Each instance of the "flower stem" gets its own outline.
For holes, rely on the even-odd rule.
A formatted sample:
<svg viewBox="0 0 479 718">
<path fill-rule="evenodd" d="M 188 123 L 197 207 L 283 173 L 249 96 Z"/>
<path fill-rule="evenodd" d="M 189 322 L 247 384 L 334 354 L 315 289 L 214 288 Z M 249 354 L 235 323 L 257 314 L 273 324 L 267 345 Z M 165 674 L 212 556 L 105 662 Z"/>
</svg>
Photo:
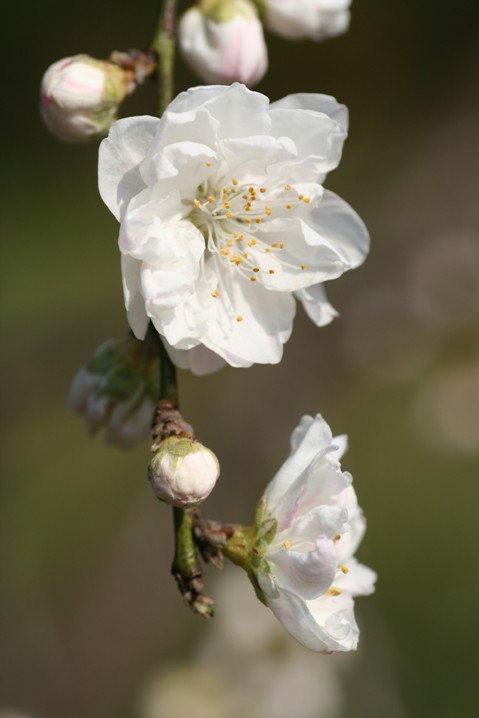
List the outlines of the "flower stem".
<svg viewBox="0 0 479 718">
<path fill-rule="evenodd" d="M 160 10 L 157 27 L 153 40 L 152 45 L 158 56 L 158 114 L 161 116 L 172 99 L 173 95 L 174 77 L 174 65 L 176 30 L 176 20 L 177 0 L 162 0 Z"/>
<path fill-rule="evenodd" d="M 172 362 L 165 348 L 160 336 L 159 334 L 158 336 L 160 363 L 160 400 L 167 400 L 176 407 L 178 407 L 178 392 L 176 371 L 176 367 Z"/>
</svg>

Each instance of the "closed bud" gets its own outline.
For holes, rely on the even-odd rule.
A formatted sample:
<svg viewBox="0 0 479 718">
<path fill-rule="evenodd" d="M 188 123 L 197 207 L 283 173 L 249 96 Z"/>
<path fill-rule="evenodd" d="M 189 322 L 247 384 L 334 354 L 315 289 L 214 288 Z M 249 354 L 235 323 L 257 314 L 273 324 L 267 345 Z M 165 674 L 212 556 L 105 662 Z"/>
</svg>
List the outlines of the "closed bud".
<svg viewBox="0 0 479 718">
<path fill-rule="evenodd" d="M 159 450 L 154 456 L 148 468 L 148 477 L 156 496 L 170 505 L 182 508 L 191 508 L 201 503 L 211 492 L 219 476 L 220 470 L 219 463 L 214 453 L 197 441 L 187 437 L 170 436 L 162 442 Z"/>
<path fill-rule="evenodd" d="M 352 0 L 267 0 L 265 10 L 264 20 L 267 29 L 286 39 L 293 40 L 300 40 L 309 39 L 315 41 L 321 41 L 344 33 L 349 28 L 350 16 L 349 8 Z"/>
<path fill-rule="evenodd" d="M 208 83 L 230 84 L 236 82 L 252 86 L 259 82 L 267 71 L 268 57 L 262 27 L 255 8 L 249 0 L 203 0 L 198 6 L 190 9 L 180 18 L 179 29 L 179 46 L 185 61 L 193 71 L 204 81 Z"/>
<path fill-rule="evenodd" d="M 49 130 L 59 139 L 66 142 L 79 142 L 104 136 L 116 118 L 120 104 L 130 89 L 131 74 L 112 62 L 98 60 L 85 55 L 79 55 L 60 60 L 51 65 L 43 76 L 41 87 L 40 104 L 42 117 Z"/>
</svg>

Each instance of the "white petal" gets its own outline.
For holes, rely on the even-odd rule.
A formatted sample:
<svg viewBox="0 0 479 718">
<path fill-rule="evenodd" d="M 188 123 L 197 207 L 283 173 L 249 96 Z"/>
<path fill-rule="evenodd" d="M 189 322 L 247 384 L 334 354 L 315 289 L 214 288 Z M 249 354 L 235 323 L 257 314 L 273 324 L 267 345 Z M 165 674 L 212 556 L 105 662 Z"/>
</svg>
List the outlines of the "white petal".
<svg viewBox="0 0 479 718">
<path fill-rule="evenodd" d="M 342 591 L 348 592 L 352 597 L 370 595 L 374 592 L 377 579 L 377 575 L 371 568 L 359 563 L 354 557 L 346 562 L 345 566 L 349 571 L 346 573 L 339 572 L 337 577 L 334 580 L 334 584 Z"/>
<path fill-rule="evenodd" d="M 297 299 L 301 302 L 309 318 L 313 321 L 315 325 L 319 327 L 328 325 L 335 318 L 339 315 L 332 305 L 328 302 L 323 284 L 318 284 L 306 287 L 294 293 Z"/>
<path fill-rule="evenodd" d="M 282 109 L 297 109 L 308 110 L 324 114 L 335 120 L 344 131 L 347 132 L 349 120 L 348 115 L 348 110 L 346 106 L 337 102 L 333 96 L 313 93 L 295 93 L 287 96 L 271 104 L 271 110 Z"/>
<path fill-rule="evenodd" d="M 269 131 L 271 124 L 268 114 L 269 102 L 267 97 L 259 93 L 251 91 L 243 85 L 235 84 L 228 86 L 209 86 L 192 88 L 178 95 L 169 106 L 169 112 L 189 112 L 202 108 L 206 109 L 209 113 L 219 124 L 219 138 L 247 137 L 251 135 L 264 134 Z"/>
<path fill-rule="evenodd" d="M 302 417 L 300 423 L 293 432 L 291 438 L 291 449 L 289 457 L 277 473 L 267 488 L 265 493 L 268 509 L 274 516 L 277 505 L 287 490 L 306 469 L 314 458 L 328 450 L 332 440 L 331 430 L 319 413 L 315 418 L 308 416 Z"/>
<path fill-rule="evenodd" d="M 325 114 L 307 109 L 289 109 L 275 106 L 270 112 L 272 123 L 272 133 L 277 137 L 286 136 L 294 140 L 297 152 L 299 169 L 303 178 L 307 179 L 306 170 L 314 173 L 312 179 L 319 175 L 321 182 L 327 172 L 334 169 L 338 166 L 347 132 L 339 122 Z"/>
<path fill-rule="evenodd" d="M 117 219 L 121 219 L 130 200 L 143 189 L 145 185 L 140 175 L 138 167 L 144 158 L 149 146 L 153 140 L 159 120 L 149 116 L 140 116 L 122 119 L 114 123 L 107 138 L 101 142 L 99 153 L 99 188 L 102 199 Z"/>
<path fill-rule="evenodd" d="M 353 611 L 353 600 L 348 596 L 333 596 L 329 597 L 321 596 L 311 601 L 306 601 L 293 593 L 282 590 L 278 599 L 267 598 L 268 606 L 289 633 L 305 647 L 318 652 L 345 651 L 354 650 L 357 646 L 359 634 Z"/>
<path fill-rule="evenodd" d="M 134 334 L 138 339 L 143 340 L 146 334 L 149 321 L 145 308 L 144 300 L 140 292 L 142 262 L 123 254 L 121 257 L 123 290 L 126 310 L 129 324 Z"/>
<path fill-rule="evenodd" d="M 325 592 L 331 584 L 337 572 L 337 559 L 335 545 L 333 541 L 323 536 L 315 540 L 315 550 L 305 551 L 297 551 L 292 548 L 281 547 L 275 551 L 268 551 L 266 557 L 276 584 L 281 592 L 285 588 L 306 600 L 315 598 Z"/>
<path fill-rule="evenodd" d="M 325 191 L 320 202 L 307 219 L 308 224 L 321 236 L 322 240 L 337 252 L 351 268 L 355 268 L 363 262 L 369 250 L 370 241 L 368 232 L 363 222 L 354 210 L 342 199 L 330 191 Z"/>
<path fill-rule="evenodd" d="M 194 340 L 200 337 L 203 344 L 226 360 L 232 366 L 249 366 L 254 363 L 277 363 L 281 360 L 283 343 L 290 337 L 295 310 L 293 298 L 290 294 L 271 293 L 260 286 L 238 277 L 233 267 L 222 265 L 216 255 L 208 260 L 205 269 L 205 279 L 198 281 L 196 289 L 184 305 L 175 309 L 173 314 L 155 316 L 155 325 L 171 345 L 182 349 L 191 347 L 178 345 L 180 337 Z M 219 296 L 213 298 L 212 291 L 219 289 Z"/>
<path fill-rule="evenodd" d="M 347 510 L 341 507 L 329 505 L 319 505 L 311 510 L 304 516 L 297 517 L 290 530 L 293 535 L 301 537 L 304 541 L 313 542 L 320 536 L 325 536 L 330 539 L 332 539 L 341 532 L 348 517 Z"/>
<path fill-rule="evenodd" d="M 201 376 L 215 372 L 226 365 L 225 360 L 217 354 L 202 345 L 199 345 L 188 350 L 181 350 L 170 346 L 164 337 L 163 340 L 164 344 L 170 358 L 177 367 L 191 370 L 193 374 Z"/>
</svg>

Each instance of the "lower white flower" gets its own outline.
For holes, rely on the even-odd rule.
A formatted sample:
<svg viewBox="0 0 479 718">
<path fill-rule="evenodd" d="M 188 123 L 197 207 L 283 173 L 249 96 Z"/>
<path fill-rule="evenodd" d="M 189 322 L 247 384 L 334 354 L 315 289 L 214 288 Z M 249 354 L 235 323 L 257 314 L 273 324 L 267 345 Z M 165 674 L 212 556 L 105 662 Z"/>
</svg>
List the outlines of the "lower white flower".
<svg viewBox="0 0 479 718">
<path fill-rule="evenodd" d="M 304 416 L 292 435 L 290 456 L 267 488 L 262 503 L 260 522 L 277 522 L 277 530 L 266 550 L 255 578 L 263 594 L 265 602 L 285 628 L 301 643 L 312 650 L 323 652 L 352 650 L 357 647 L 359 631 L 354 615 L 354 597 L 373 593 L 376 576 L 373 571 L 357 562 L 354 555 L 365 531 L 365 522 L 353 488 L 351 475 L 341 470 L 339 461 L 346 447 L 345 436 L 333 438 L 329 427 L 320 415 L 314 417 Z"/>
<path fill-rule="evenodd" d="M 352 0 L 266 0 L 265 17 L 265 25 L 271 31 L 287 39 L 294 40 L 309 39 L 319 41 L 344 33 L 349 28 L 350 16 L 349 8 Z"/>
<path fill-rule="evenodd" d="M 130 327 L 141 340 L 151 319 L 175 362 L 203 373 L 214 370 L 223 362 L 239 367 L 280 362 L 283 345 L 291 335 L 296 297 L 303 302 L 310 317 L 319 325 L 327 324 L 335 315 L 320 285 L 361 264 L 368 252 L 369 236 L 359 216 L 341 199 L 321 186 L 327 172 L 338 165 L 347 129 L 347 109 L 328 96 L 303 94 L 290 96 L 270 105 L 267 97 L 237 85 L 197 87 L 179 95 L 169 106 L 161 118 L 133 117 L 116 122 L 100 149 L 99 182 L 102 198 L 121 223 L 119 243 L 122 254 L 123 285 Z M 195 358 L 181 358 L 185 352 L 195 352 Z"/>
</svg>

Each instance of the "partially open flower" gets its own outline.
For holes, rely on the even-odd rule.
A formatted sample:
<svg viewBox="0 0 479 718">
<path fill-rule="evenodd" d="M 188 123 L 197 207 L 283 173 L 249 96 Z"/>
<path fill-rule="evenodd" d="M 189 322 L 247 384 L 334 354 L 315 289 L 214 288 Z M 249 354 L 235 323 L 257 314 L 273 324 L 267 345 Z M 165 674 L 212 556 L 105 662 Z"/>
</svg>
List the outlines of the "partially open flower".
<svg viewBox="0 0 479 718">
<path fill-rule="evenodd" d="M 219 476 L 220 470 L 218 461 L 214 453 L 199 442 L 187 437 L 170 436 L 162 442 L 159 450 L 154 456 L 148 469 L 148 476 L 154 492 L 160 499 L 171 505 L 183 508 L 191 508 L 201 503 L 211 492 Z"/>
<path fill-rule="evenodd" d="M 106 61 L 97 60 L 84 54 L 60 60 L 51 65 L 43 76 L 41 87 L 40 104 L 42 117 L 49 130 L 61 140 L 67 142 L 79 142 L 104 136 L 116 118 L 120 104 L 129 90 L 129 75 L 117 65 Z"/>
<path fill-rule="evenodd" d="M 179 46 L 185 61 L 196 75 L 208 83 L 220 83 L 229 84 L 237 81 L 252 86 L 259 82 L 267 70 L 268 58 L 262 27 L 255 8 L 249 0 L 204 0 L 198 6 L 191 8 L 181 17 L 178 30 L 179 36 Z"/>
<path fill-rule="evenodd" d="M 365 531 L 365 521 L 358 505 L 350 474 L 342 471 L 339 460 L 346 447 L 345 437 L 333 438 L 327 423 L 318 415 L 314 418 L 305 415 L 292 435 L 290 456 L 267 488 L 259 509 L 259 534 L 263 525 L 267 527 L 267 546 L 263 545 L 260 551 L 262 559 L 251 577 L 260 591 L 260 596 L 282 624 L 300 643 L 313 650 L 323 652 L 352 650 L 357 647 L 359 632 L 354 615 L 354 597 L 373 593 L 376 574 L 360 563 L 353 557 Z"/>
<path fill-rule="evenodd" d="M 309 39 L 319 41 L 344 33 L 349 27 L 350 16 L 349 9 L 352 0 L 266 0 L 265 19 L 265 25 L 271 31 L 287 39 L 294 40 Z"/>
</svg>

